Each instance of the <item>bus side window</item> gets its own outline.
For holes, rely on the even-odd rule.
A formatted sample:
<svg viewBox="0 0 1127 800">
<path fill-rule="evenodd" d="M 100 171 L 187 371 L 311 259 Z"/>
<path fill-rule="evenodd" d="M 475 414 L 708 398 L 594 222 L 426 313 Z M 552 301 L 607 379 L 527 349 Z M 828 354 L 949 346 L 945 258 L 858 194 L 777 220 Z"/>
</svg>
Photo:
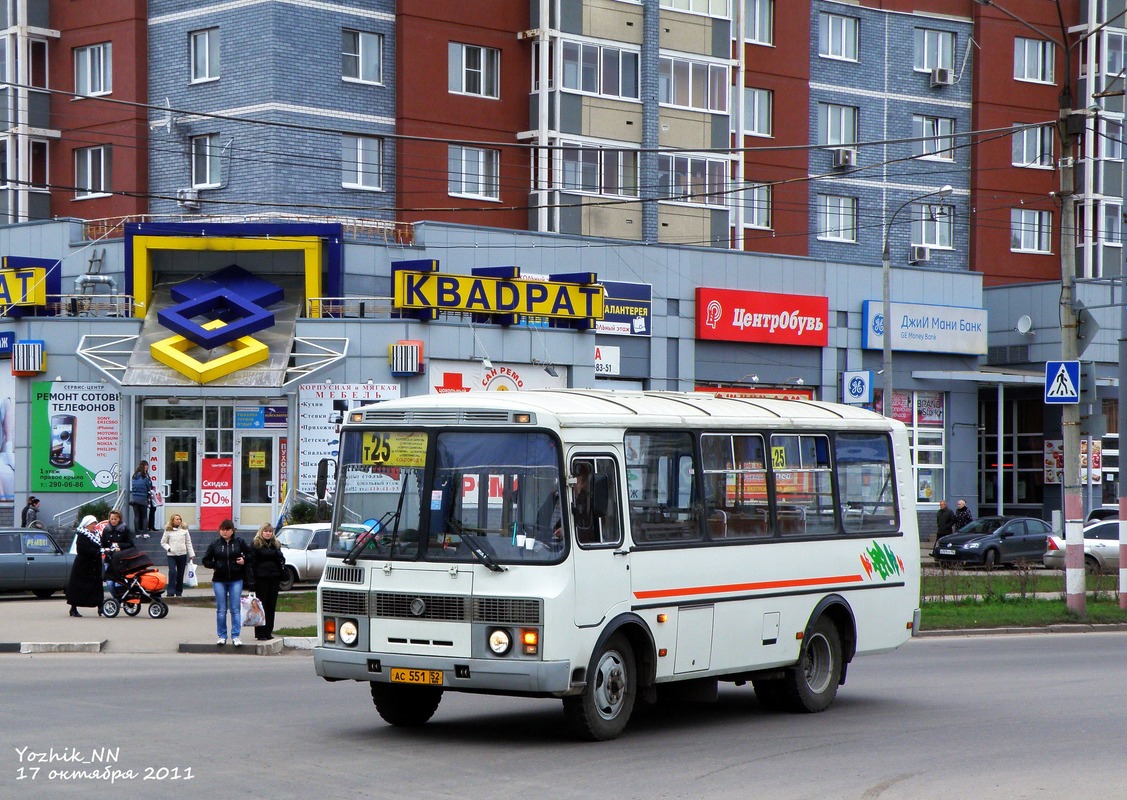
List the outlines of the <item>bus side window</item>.
<svg viewBox="0 0 1127 800">
<path fill-rule="evenodd" d="M 572 492 L 572 518 L 574 522 L 576 539 L 580 544 L 614 544 L 621 541 L 622 528 L 618 492 L 617 470 L 615 462 L 608 458 L 585 458 L 572 461 L 571 473 L 575 480 Z"/>
</svg>

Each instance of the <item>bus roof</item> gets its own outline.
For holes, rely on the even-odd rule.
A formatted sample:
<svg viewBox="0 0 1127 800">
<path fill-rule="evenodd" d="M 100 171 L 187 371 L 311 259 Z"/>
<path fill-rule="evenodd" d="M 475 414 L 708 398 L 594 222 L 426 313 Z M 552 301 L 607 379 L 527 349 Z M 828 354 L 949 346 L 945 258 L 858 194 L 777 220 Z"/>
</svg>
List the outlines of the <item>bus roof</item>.
<svg viewBox="0 0 1127 800">
<path fill-rule="evenodd" d="M 785 400 L 757 397 L 720 397 L 708 392 L 640 391 L 590 389 L 538 389 L 515 391 L 478 391 L 422 395 L 379 402 L 353 411 L 364 411 L 364 422 L 432 422 L 449 421 L 460 412 L 469 412 L 466 422 L 483 421 L 477 411 L 533 412 L 551 415 L 562 427 L 633 426 L 644 416 L 648 423 L 678 425 L 725 424 L 804 425 L 888 427 L 889 423 L 900 424 L 867 410 L 843 404 L 809 400 Z"/>
</svg>

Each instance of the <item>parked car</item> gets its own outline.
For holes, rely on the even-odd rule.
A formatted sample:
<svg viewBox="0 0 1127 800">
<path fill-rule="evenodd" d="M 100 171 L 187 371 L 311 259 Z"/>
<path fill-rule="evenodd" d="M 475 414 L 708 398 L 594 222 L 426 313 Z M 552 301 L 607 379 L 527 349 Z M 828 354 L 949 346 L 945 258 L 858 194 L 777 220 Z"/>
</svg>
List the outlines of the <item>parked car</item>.
<svg viewBox="0 0 1127 800">
<path fill-rule="evenodd" d="M 1045 554 L 1049 537 L 1053 532 L 1052 527 L 1040 518 L 1024 517 L 986 516 L 974 521 L 952 534 L 947 535 L 938 540 L 930 555 L 941 563 L 957 563 L 983 566 L 989 568 L 1004 564 L 1033 561 L 1040 562 Z"/>
<path fill-rule="evenodd" d="M 299 581 L 319 581 L 324 570 L 331 527 L 326 523 L 312 523 L 287 525 L 277 530 L 276 537 L 282 547 L 286 562 L 286 573 L 280 584 L 280 588 L 284 590 L 290 589 Z"/>
<path fill-rule="evenodd" d="M 21 592 L 30 591 L 40 598 L 46 598 L 66 587 L 74 556 L 63 551 L 51 535 L 44 530 L 34 529 L 0 529 L 0 592 Z"/>
<path fill-rule="evenodd" d="M 1085 569 L 1089 574 L 1093 574 L 1116 571 L 1119 567 L 1119 520 L 1109 520 L 1088 525 L 1083 529 Z M 1043 557 L 1043 562 L 1046 567 L 1054 569 L 1063 569 L 1065 565 L 1065 543 L 1063 535 L 1055 534 L 1049 538 L 1047 549 Z"/>
<path fill-rule="evenodd" d="M 1117 505 L 1103 505 L 1091 509 L 1086 519 L 1086 524 L 1109 519 L 1118 519 L 1119 513 L 1119 509 Z"/>
</svg>

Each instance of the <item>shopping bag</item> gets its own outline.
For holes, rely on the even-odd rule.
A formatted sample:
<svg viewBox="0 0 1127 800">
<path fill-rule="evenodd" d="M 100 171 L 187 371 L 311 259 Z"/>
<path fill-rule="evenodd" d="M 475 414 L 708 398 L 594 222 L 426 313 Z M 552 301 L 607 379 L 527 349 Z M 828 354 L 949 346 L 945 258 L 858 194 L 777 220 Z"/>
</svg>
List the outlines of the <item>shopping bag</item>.
<svg viewBox="0 0 1127 800">
<path fill-rule="evenodd" d="M 193 561 L 189 560 L 187 563 L 185 571 L 184 585 L 190 588 L 194 588 L 198 586 L 199 583 L 196 570 L 196 566 Z"/>
<path fill-rule="evenodd" d="M 159 491 L 154 488 L 151 492 L 151 499 L 153 507 L 164 507 L 164 501 L 163 494 Z"/>
<path fill-rule="evenodd" d="M 265 624 L 265 617 L 263 608 L 260 600 L 253 593 L 241 599 L 242 621 L 242 626 L 259 626 Z"/>
</svg>

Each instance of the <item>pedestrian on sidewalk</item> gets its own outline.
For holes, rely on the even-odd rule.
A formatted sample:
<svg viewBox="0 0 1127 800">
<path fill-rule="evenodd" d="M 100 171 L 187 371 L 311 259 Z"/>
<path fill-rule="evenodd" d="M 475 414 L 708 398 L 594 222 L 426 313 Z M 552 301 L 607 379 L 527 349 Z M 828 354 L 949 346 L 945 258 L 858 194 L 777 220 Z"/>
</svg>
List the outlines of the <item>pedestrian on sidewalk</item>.
<svg viewBox="0 0 1127 800">
<path fill-rule="evenodd" d="M 140 538 L 149 538 L 148 527 L 148 511 L 153 485 L 149 473 L 149 466 L 147 460 L 141 460 L 131 477 L 130 486 L 130 498 L 129 503 L 133 511 L 134 519 L 134 530 Z"/>
<path fill-rule="evenodd" d="M 29 496 L 26 506 L 21 510 L 21 527 L 27 528 L 30 527 L 39 527 L 34 524 L 38 521 L 39 507 L 40 500 L 34 496 Z"/>
<path fill-rule="evenodd" d="M 123 520 L 121 512 L 115 509 L 109 512 L 108 518 L 101 532 L 101 547 L 106 550 L 131 548 L 135 546 L 129 531 Z"/>
<path fill-rule="evenodd" d="M 957 508 L 955 512 L 955 529 L 960 530 L 974 520 L 970 510 L 967 506 L 965 499 L 960 499 L 957 504 Z"/>
<path fill-rule="evenodd" d="M 65 594 L 67 602 L 70 606 L 70 617 L 81 617 L 78 607 L 97 607 L 100 616 L 103 597 L 103 574 L 101 537 L 96 528 L 98 521 L 95 516 L 87 514 L 79 523 L 76 539 L 76 554 L 68 580 Z"/>
<path fill-rule="evenodd" d="M 279 586 L 285 570 L 285 558 L 279 542 L 275 538 L 273 524 L 267 523 L 260 527 L 253 541 L 254 555 L 252 570 L 254 574 L 254 589 L 263 606 L 264 616 L 264 625 L 255 626 L 255 639 L 261 641 L 272 640 Z"/>
<path fill-rule="evenodd" d="M 190 559 L 194 559 L 195 554 L 188 527 L 183 521 L 180 514 L 172 514 L 162 536 L 161 544 L 168 556 L 169 577 L 168 582 L 168 597 L 183 597 L 183 585 L 187 564 Z"/>
<path fill-rule="evenodd" d="M 953 532 L 956 519 L 955 513 L 949 509 L 945 500 L 940 500 L 937 515 L 937 541 L 944 536 L 951 534 Z"/>
<path fill-rule="evenodd" d="M 233 521 L 225 518 L 220 524 L 217 539 L 210 544 L 202 560 L 203 567 L 213 570 L 212 580 L 217 612 L 216 620 L 217 646 L 225 646 L 228 635 L 228 612 L 230 616 L 230 633 L 232 644 L 236 647 L 241 647 L 241 596 L 245 580 L 248 588 L 253 588 L 254 575 L 252 567 L 253 551 L 244 541 L 236 536 Z"/>
</svg>

